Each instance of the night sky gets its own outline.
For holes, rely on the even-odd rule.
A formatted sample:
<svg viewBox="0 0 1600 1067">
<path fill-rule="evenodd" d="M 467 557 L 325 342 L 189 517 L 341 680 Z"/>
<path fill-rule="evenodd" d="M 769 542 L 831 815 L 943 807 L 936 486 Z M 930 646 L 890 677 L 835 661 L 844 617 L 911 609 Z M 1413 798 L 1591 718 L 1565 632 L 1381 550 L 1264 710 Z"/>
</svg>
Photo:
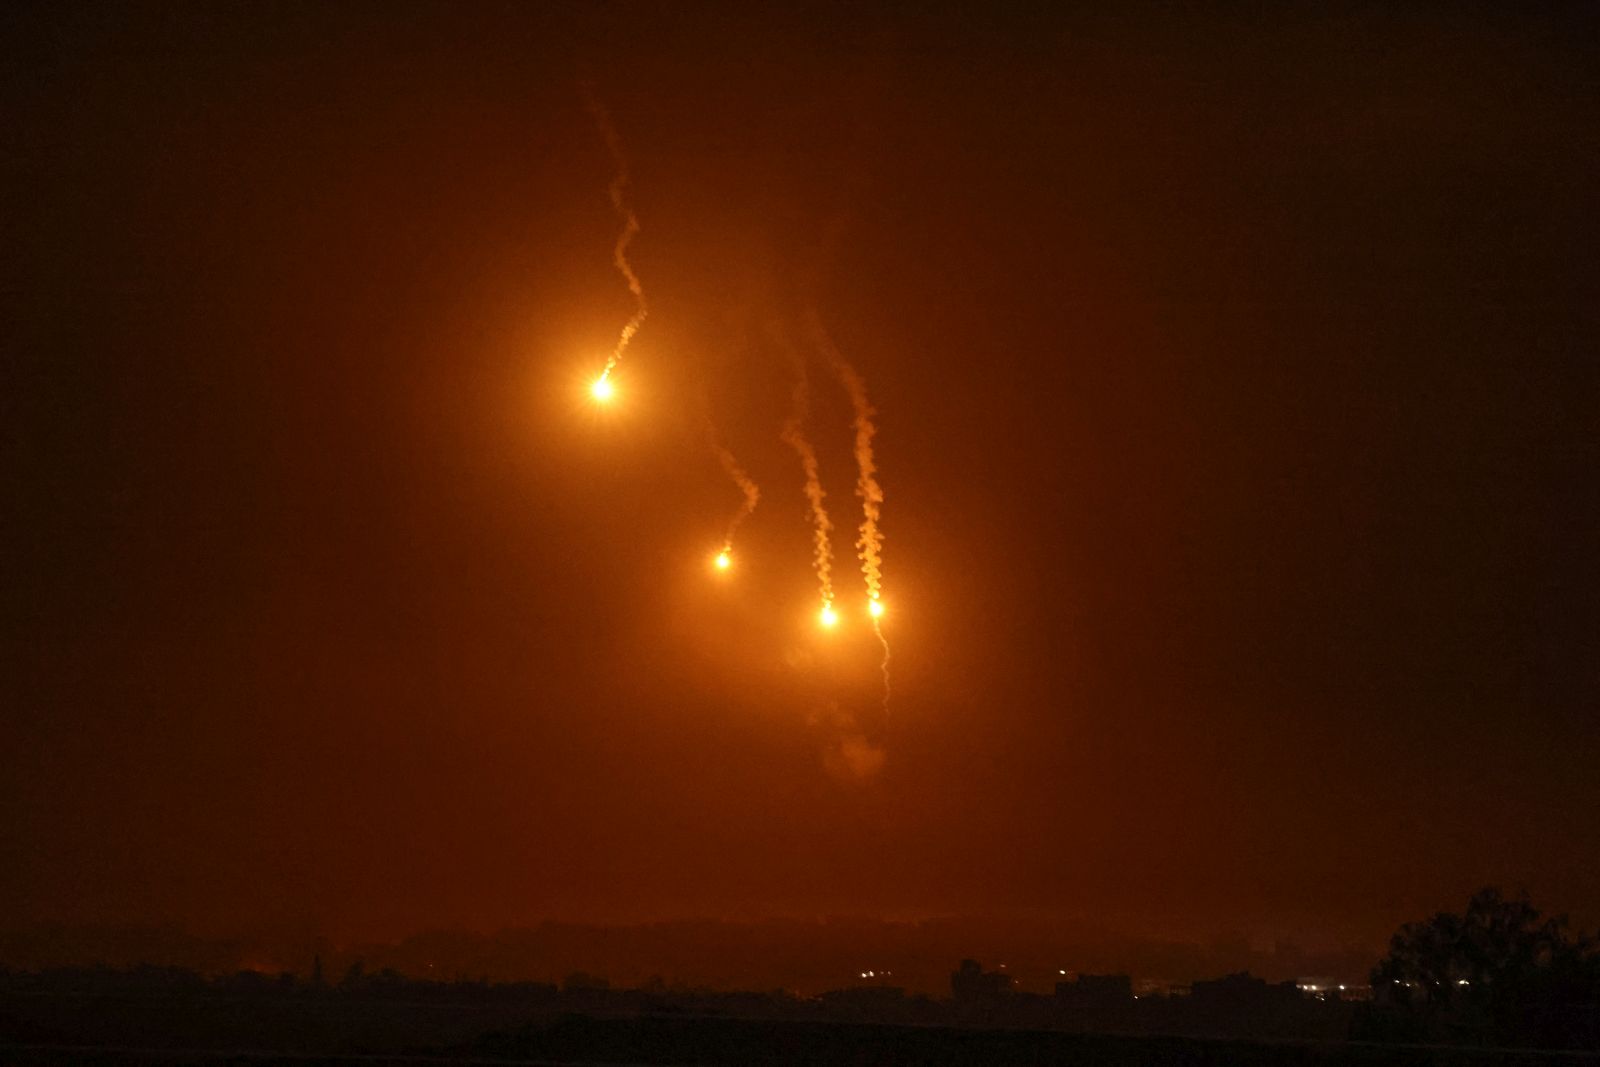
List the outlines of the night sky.
<svg viewBox="0 0 1600 1067">
<path fill-rule="evenodd" d="M 1363 5 L 1317 15 L 1082 15 L 931 4 L 922 14 L 816 4 L 782 8 L 210 4 L 42 7 L 3 15 L 4 182 L 0 389 L 0 915 L 5 923 L 170 922 L 205 931 L 298 921 L 344 936 L 683 917 L 1070 915 L 1153 933 L 1332 931 L 1374 940 L 1489 883 L 1526 887 L 1540 906 L 1600 922 L 1600 429 L 1597 24 L 1578 7 L 1402 15 Z M 858 519 L 848 399 L 815 359 L 811 426 L 834 520 L 842 625 L 820 632 L 799 463 L 780 437 L 810 310 L 865 379 L 876 407 L 893 691 L 886 717 L 851 544 Z M 612 159 L 583 102 L 587 79 L 625 141 L 641 231 L 629 250 L 652 307 L 603 410 L 586 393 L 633 307 L 613 263 Z M 706 415 L 763 491 L 725 576 L 707 567 L 740 497 L 705 444 Z"/>
</svg>

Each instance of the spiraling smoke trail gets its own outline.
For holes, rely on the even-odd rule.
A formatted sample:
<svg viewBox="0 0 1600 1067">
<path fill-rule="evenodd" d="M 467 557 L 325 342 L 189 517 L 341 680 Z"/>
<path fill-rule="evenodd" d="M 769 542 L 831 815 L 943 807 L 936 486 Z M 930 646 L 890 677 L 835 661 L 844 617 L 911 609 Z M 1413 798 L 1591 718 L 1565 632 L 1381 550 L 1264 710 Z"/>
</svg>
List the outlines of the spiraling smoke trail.
<svg viewBox="0 0 1600 1067">
<path fill-rule="evenodd" d="M 723 554 L 731 553 L 735 534 L 740 525 L 753 513 L 760 500 L 760 489 L 740 465 L 730 450 L 717 439 L 714 431 L 707 431 L 711 446 L 724 470 L 741 491 L 744 498 L 742 504 L 729 523 L 723 545 Z"/>
<path fill-rule="evenodd" d="M 781 437 L 799 456 L 805 480 L 804 493 L 808 502 L 813 522 L 814 566 L 819 582 L 824 611 L 830 608 L 834 598 L 831 573 L 832 559 L 831 534 L 833 527 L 824 505 L 825 493 L 822 487 L 816 453 L 805 433 L 805 424 L 809 416 L 810 402 L 809 380 L 803 360 L 796 354 L 795 363 L 796 375 L 790 416 L 782 428 Z"/>
<path fill-rule="evenodd" d="M 853 411 L 854 453 L 858 468 L 856 494 L 862 500 L 863 516 L 856 545 L 865 581 L 874 632 L 883 648 L 884 707 L 887 711 L 890 693 L 889 665 L 890 649 L 880 626 L 882 574 L 882 535 L 879 527 L 884 493 L 878 481 L 873 441 L 877 429 L 873 420 L 876 413 L 870 402 L 864 379 L 842 355 L 815 311 L 809 309 L 805 315 L 807 330 L 816 349 L 834 371 L 849 396 Z"/>
<path fill-rule="evenodd" d="M 889 645 L 881 630 L 880 619 L 873 615 L 872 622 L 874 633 L 878 639 L 882 648 L 883 656 L 880 666 L 883 682 L 883 710 L 888 712 L 891 693 L 890 674 L 890 663 L 891 657 Z"/>
<path fill-rule="evenodd" d="M 865 383 L 857 371 L 844 359 L 817 315 L 813 310 L 806 315 L 807 326 L 815 346 L 835 372 L 848 393 L 853 408 L 854 452 L 858 467 L 857 494 L 863 505 L 863 518 L 856 543 L 870 602 L 881 602 L 882 538 L 879 526 L 883 493 L 878 481 L 873 444 L 876 429 L 873 419 L 876 413 L 868 398 Z"/>
<path fill-rule="evenodd" d="M 613 261 L 635 300 L 636 311 L 622 329 L 617 343 L 598 381 L 604 382 L 619 362 L 632 339 L 637 333 L 648 315 L 648 306 L 641 283 L 627 257 L 627 248 L 640 230 L 640 223 L 627 198 L 627 192 L 631 177 L 627 156 L 620 136 L 608 111 L 600 101 L 592 83 L 583 84 L 585 102 L 616 166 L 616 173 L 608 188 L 608 194 L 614 211 L 623 224 L 614 246 Z"/>
</svg>

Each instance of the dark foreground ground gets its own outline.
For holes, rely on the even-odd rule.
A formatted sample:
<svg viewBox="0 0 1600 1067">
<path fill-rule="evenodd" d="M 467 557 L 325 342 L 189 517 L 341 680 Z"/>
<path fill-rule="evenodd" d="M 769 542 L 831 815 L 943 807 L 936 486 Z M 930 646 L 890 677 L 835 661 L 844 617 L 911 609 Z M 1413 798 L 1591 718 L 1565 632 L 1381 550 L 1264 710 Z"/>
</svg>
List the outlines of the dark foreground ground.
<svg viewBox="0 0 1600 1067">
<path fill-rule="evenodd" d="M 507 1004 L 471 1005 L 382 1000 L 233 998 L 209 996 L 17 995 L 0 996 L 0 1063 L 28 1065 L 143 1063 L 347 1063 L 380 1064 L 464 1063 L 786 1065 L 1015 1065 L 1068 1064 L 1088 1067 L 1154 1064 L 1199 1065 L 1450 1065 L 1600 1063 L 1596 1055 L 1307 1042 L 1278 1042 L 1074 1033 L 1021 1029 L 687 1016 L 550 1013 Z"/>
</svg>

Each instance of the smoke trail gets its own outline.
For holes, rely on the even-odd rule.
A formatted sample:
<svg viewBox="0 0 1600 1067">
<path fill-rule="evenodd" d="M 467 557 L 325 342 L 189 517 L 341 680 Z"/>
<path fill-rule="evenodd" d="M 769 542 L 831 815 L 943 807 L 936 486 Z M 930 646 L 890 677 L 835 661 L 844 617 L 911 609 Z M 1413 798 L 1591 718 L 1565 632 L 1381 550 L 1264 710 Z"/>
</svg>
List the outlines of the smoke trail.
<svg viewBox="0 0 1600 1067">
<path fill-rule="evenodd" d="M 622 329 L 617 343 L 599 379 L 603 383 L 621 359 L 626 349 L 648 315 L 648 307 L 641 283 L 627 258 L 627 248 L 640 229 L 640 223 L 626 196 L 631 177 L 627 157 L 619 134 L 608 111 L 599 100 L 591 83 L 584 83 L 583 88 L 586 104 L 616 166 L 616 172 L 607 192 L 614 211 L 623 224 L 614 246 L 613 261 L 635 300 L 636 311 Z"/>
<path fill-rule="evenodd" d="M 882 536 L 879 526 L 883 493 L 878 481 L 873 441 L 876 431 L 873 420 L 876 413 L 869 400 L 864 379 L 843 357 L 814 310 L 808 310 L 805 317 L 812 342 L 836 374 L 849 396 L 853 410 L 854 452 L 858 468 L 856 494 L 862 500 L 863 516 L 856 544 L 866 586 L 874 634 L 882 646 L 883 707 L 887 714 L 890 698 L 890 648 L 881 628 L 882 602 Z"/>
<path fill-rule="evenodd" d="M 883 699 L 882 704 L 884 711 L 888 713 L 891 692 L 890 675 L 890 663 L 891 657 L 889 645 L 882 632 L 879 618 L 875 615 L 872 620 L 873 630 L 882 647 L 883 655 L 880 666 L 883 683 Z"/>
<path fill-rule="evenodd" d="M 739 527 L 754 511 L 760 500 L 760 489 L 740 465 L 730 450 L 716 439 L 715 433 L 711 430 L 710 437 L 711 446 L 724 470 L 744 495 L 743 502 L 728 526 L 722 549 L 725 554 L 731 552 L 735 533 Z"/>
<path fill-rule="evenodd" d="M 818 462 L 815 451 L 804 431 L 804 425 L 809 415 L 810 401 L 809 379 L 802 359 L 795 357 L 796 381 L 793 389 L 791 415 L 782 428 L 781 437 L 798 454 L 805 478 L 804 494 L 808 502 L 813 522 L 814 566 L 819 582 L 822 600 L 825 610 L 834 600 L 831 573 L 832 559 L 831 534 L 833 527 L 824 505 L 825 493 L 821 484 Z"/>
<path fill-rule="evenodd" d="M 883 492 L 878 482 L 873 442 L 877 430 L 872 419 L 876 413 L 868 398 L 865 383 L 857 371 L 844 359 L 815 312 L 807 311 L 806 321 L 813 343 L 835 372 L 848 393 L 853 408 L 854 452 L 858 468 L 856 493 L 863 503 L 863 517 L 856 543 L 870 603 L 881 604 L 882 566 L 882 535 L 879 529 Z M 875 618 L 882 607 L 873 608 Z"/>
</svg>

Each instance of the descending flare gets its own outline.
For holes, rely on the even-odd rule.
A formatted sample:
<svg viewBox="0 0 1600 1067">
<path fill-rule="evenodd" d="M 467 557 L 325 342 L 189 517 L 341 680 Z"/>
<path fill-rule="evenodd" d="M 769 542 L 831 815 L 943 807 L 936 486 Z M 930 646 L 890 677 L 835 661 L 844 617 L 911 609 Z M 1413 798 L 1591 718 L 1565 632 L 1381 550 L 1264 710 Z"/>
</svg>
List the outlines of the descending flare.
<svg viewBox="0 0 1600 1067">
<path fill-rule="evenodd" d="M 609 380 L 609 371 L 603 374 L 591 384 L 590 391 L 592 396 L 595 400 L 603 403 L 610 400 L 614 394 L 614 386 Z"/>
<path fill-rule="evenodd" d="M 714 566 L 721 570 L 728 570 L 731 566 L 731 550 L 724 548 L 714 559 Z"/>
<path fill-rule="evenodd" d="M 592 391 L 596 399 L 603 401 L 610 396 L 609 376 L 621 359 L 626 349 L 648 315 L 648 307 L 642 286 L 627 257 L 628 246 L 640 230 L 640 223 L 626 196 L 631 177 L 627 157 L 619 134 L 608 112 L 596 95 L 592 85 L 586 83 L 583 88 L 587 106 L 616 166 L 616 173 L 608 188 L 608 195 L 615 213 L 623 224 L 614 245 L 613 261 L 635 301 L 635 312 L 623 327 L 616 345 Z"/>
<path fill-rule="evenodd" d="M 814 310 L 806 313 L 807 326 L 814 345 L 833 369 L 849 396 L 853 411 L 854 451 L 858 467 L 857 494 L 863 504 L 863 516 L 856 545 L 865 581 L 873 630 L 882 647 L 883 706 L 887 713 L 890 697 L 890 648 L 879 623 L 885 610 L 881 600 L 882 536 L 878 526 L 884 494 L 878 481 L 873 441 L 877 429 L 872 419 L 876 413 L 871 405 L 863 378 L 843 357 Z"/>
<path fill-rule="evenodd" d="M 837 614 L 833 608 L 831 602 L 825 601 L 819 613 L 819 621 L 822 626 L 827 627 L 832 627 L 836 623 L 838 618 Z"/>
</svg>

